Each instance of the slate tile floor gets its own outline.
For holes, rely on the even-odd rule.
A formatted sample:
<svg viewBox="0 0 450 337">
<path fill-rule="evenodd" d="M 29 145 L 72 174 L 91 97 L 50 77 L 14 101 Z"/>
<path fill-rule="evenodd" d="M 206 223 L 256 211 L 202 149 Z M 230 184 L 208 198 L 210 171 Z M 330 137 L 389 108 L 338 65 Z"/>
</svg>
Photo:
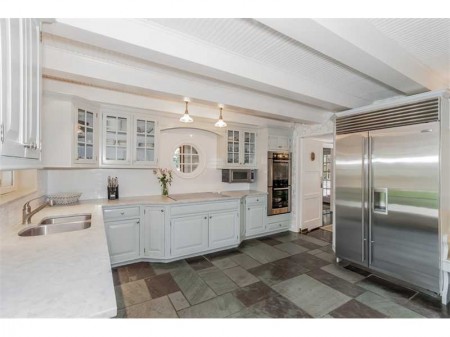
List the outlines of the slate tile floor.
<svg viewBox="0 0 450 337">
<path fill-rule="evenodd" d="M 306 235 L 288 232 L 264 238 L 246 241 L 236 250 L 210 254 L 166 264 L 160 263 L 138 263 L 113 269 L 113 279 L 115 286 L 118 309 L 118 318 L 318 318 L 424 318 L 449 318 L 450 306 L 442 306 L 439 300 L 392 283 L 353 266 L 336 265 L 331 245 L 331 232 L 316 230 Z"/>
</svg>

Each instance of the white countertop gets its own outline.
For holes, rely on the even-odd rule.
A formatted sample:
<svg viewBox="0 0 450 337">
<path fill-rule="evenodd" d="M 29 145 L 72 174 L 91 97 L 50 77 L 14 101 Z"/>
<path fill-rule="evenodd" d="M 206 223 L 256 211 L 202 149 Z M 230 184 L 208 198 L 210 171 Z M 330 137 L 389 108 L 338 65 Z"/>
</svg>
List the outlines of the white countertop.
<svg viewBox="0 0 450 337">
<path fill-rule="evenodd" d="M 25 237 L 20 237 L 16 234 L 26 226 L 23 225 L 9 226 L 2 226 L 0 244 L 0 318 L 15 317 L 56 317 L 60 318 L 77 317 L 114 317 L 117 311 L 111 267 L 104 226 L 101 206 L 97 205 L 81 204 L 80 205 L 47 207 L 33 216 L 33 223 L 39 222 L 42 218 L 52 215 L 62 215 L 82 213 L 92 213 L 92 223 L 90 228 L 82 230 L 43 236 Z"/>
<path fill-rule="evenodd" d="M 215 198 L 209 194 L 202 198 L 200 194 L 194 193 L 190 199 L 177 201 L 161 196 L 126 197 L 115 200 L 100 199 L 83 201 L 75 205 L 46 207 L 31 218 L 34 225 L 44 218 L 50 216 L 92 213 L 91 228 L 76 231 L 47 235 L 28 237 L 20 237 L 17 233 L 26 226 L 22 225 L 0 226 L 0 318 L 15 317 L 56 317 L 60 318 L 77 317 L 114 317 L 117 312 L 116 302 L 109 255 L 103 218 L 102 206 L 116 206 L 158 204 L 168 205 L 192 202 L 235 199 L 250 195 L 264 195 L 266 192 L 250 191 L 239 191 L 225 192 Z"/>
</svg>

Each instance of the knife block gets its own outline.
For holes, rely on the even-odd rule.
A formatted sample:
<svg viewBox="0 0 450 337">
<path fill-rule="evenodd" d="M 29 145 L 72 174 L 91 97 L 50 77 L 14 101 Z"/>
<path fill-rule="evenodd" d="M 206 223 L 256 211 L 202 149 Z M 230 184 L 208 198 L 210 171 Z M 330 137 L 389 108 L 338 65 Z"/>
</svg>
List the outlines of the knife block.
<svg viewBox="0 0 450 337">
<path fill-rule="evenodd" d="M 119 199 L 119 186 L 115 187 L 107 187 L 108 200 L 114 200 Z"/>
</svg>

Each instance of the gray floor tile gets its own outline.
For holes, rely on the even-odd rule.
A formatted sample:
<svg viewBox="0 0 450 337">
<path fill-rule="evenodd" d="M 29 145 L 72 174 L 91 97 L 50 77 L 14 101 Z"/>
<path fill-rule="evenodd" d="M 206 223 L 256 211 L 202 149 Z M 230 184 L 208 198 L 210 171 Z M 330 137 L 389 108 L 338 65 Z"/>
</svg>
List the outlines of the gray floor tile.
<svg viewBox="0 0 450 337">
<path fill-rule="evenodd" d="M 365 277 L 361 275 L 348 270 L 338 265 L 334 264 L 330 264 L 323 267 L 321 267 L 321 269 L 327 272 L 345 280 L 351 283 L 355 283 L 364 279 Z"/>
<path fill-rule="evenodd" d="M 243 303 L 247 307 L 252 305 L 270 296 L 274 296 L 278 295 L 274 290 L 265 284 L 261 282 L 257 282 L 248 286 L 238 289 L 233 292 L 233 295 Z"/>
<path fill-rule="evenodd" d="M 285 297 L 313 317 L 320 317 L 339 307 L 340 306 L 351 299 L 351 298 L 337 291 L 306 275 L 301 275 L 279 283 L 273 286 L 273 289 Z"/>
<path fill-rule="evenodd" d="M 300 234 L 296 232 L 286 231 L 288 232 L 286 232 L 276 235 L 271 236 L 271 238 L 281 242 L 287 242 L 295 240 L 299 238 Z"/>
<path fill-rule="evenodd" d="M 299 236 L 299 239 L 307 241 L 322 247 L 324 246 L 328 246 L 329 244 L 329 243 L 323 240 L 321 240 L 309 235 L 303 235 Z"/>
<path fill-rule="evenodd" d="M 310 276 L 324 284 L 350 297 L 356 297 L 364 293 L 365 289 L 361 288 L 356 285 L 338 277 L 325 271 L 321 269 L 316 269 L 306 274 Z"/>
<path fill-rule="evenodd" d="M 159 298 L 131 306 L 126 308 L 126 316 L 129 318 L 176 318 L 178 317 L 176 312 L 167 296 L 164 296 Z"/>
<path fill-rule="evenodd" d="M 280 295 L 271 295 L 255 304 L 233 315 L 234 318 L 311 318 L 311 316 L 303 310 L 298 307 L 287 299 Z"/>
<path fill-rule="evenodd" d="M 290 255 L 273 247 L 262 243 L 257 244 L 244 246 L 239 249 L 243 252 L 248 255 L 262 264 L 274 261 L 288 256 Z"/>
<path fill-rule="evenodd" d="M 309 249 L 308 254 L 314 255 L 325 252 L 320 248 L 317 249 L 310 250 Z"/>
<path fill-rule="evenodd" d="M 315 255 L 315 256 L 321 259 L 330 263 L 334 263 L 336 260 L 334 254 L 326 253 L 327 252 L 322 252 Z"/>
<path fill-rule="evenodd" d="M 178 315 L 183 318 L 220 318 L 229 316 L 240 311 L 245 308 L 243 304 L 236 298 L 230 293 L 228 293 L 215 298 L 193 306 L 179 311 Z"/>
<path fill-rule="evenodd" d="M 171 272 L 172 276 L 179 287 L 182 291 L 184 295 L 191 305 L 197 304 L 212 298 L 216 296 L 216 295 L 207 285 L 200 277 L 198 274 L 189 267 L 185 268 L 179 268 Z"/>
<path fill-rule="evenodd" d="M 231 268 L 227 269 L 226 268 L 223 272 L 239 286 L 244 287 L 257 282 L 260 280 L 246 270 L 239 266 Z"/>
<path fill-rule="evenodd" d="M 384 318 L 387 316 L 367 306 L 362 303 L 355 300 L 351 300 L 338 308 L 332 311 L 329 315 L 335 318 Z"/>
<path fill-rule="evenodd" d="M 362 303 L 371 308 L 376 310 L 389 317 L 394 318 L 422 318 L 423 316 L 396 303 L 388 299 L 374 293 L 368 291 L 363 294 L 357 297 L 356 300 Z"/>
<path fill-rule="evenodd" d="M 125 283 L 119 286 L 116 286 L 115 289 L 117 305 L 119 309 L 146 301 L 150 300 L 151 296 L 147 286 L 145 280 L 142 279 L 137 281 Z"/>
<path fill-rule="evenodd" d="M 413 296 L 418 292 L 393 283 L 388 281 L 374 275 L 371 275 L 356 284 L 360 287 L 382 296 L 396 301 L 402 303 L 406 302 Z"/>
<path fill-rule="evenodd" d="M 181 291 L 179 291 L 168 295 L 169 298 L 172 303 L 172 304 L 177 311 L 183 309 L 184 309 L 190 306 L 189 302 L 188 302 L 184 296 Z"/>
<path fill-rule="evenodd" d="M 250 269 L 249 268 L 249 272 L 258 277 L 261 281 L 270 286 L 274 285 L 280 282 L 302 274 L 308 272 L 309 270 L 304 268 L 293 262 L 291 263 L 285 259 L 283 259 L 275 262 L 266 264 Z M 284 261 L 282 265 L 280 265 L 280 261 Z"/>
<path fill-rule="evenodd" d="M 223 258 L 215 258 L 211 260 L 212 264 L 218 268 L 221 269 L 225 269 L 237 266 L 237 263 L 233 261 L 230 257 L 225 257 Z"/>
<path fill-rule="evenodd" d="M 299 245 L 289 242 L 285 242 L 277 245 L 272 246 L 291 255 L 302 253 L 308 251 L 308 249 Z"/>
<path fill-rule="evenodd" d="M 223 271 L 217 268 L 209 268 L 198 272 L 199 275 L 216 294 L 219 295 L 232 291 L 238 288 L 236 284 L 228 277 L 224 273 Z"/>
<path fill-rule="evenodd" d="M 450 304 L 446 305 L 443 305 L 440 298 L 435 298 L 428 295 L 419 293 L 410 300 L 402 305 L 420 314 L 425 317 L 430 318 L 450 318 Z"/>
<path fill-rule="evenodd" d="M 151 266 L 156 274 L 158 275 L 164 273 L 166 273 L 177 270 L 179 268 L 183 268 L 189 265 L 187 263 L 185 260 L 178 260 L 180 261 L 176 261 L 168 263 L 151 263 Z"/>
<path fill-rule="evenodd" d="M 232 260 L 240 266 L 245 269 L 250 269 L 261 265 L 260 263 L 249 256 L 245 254 L 241 253 L 241 254 L 231 257 Z"/>
</svg>

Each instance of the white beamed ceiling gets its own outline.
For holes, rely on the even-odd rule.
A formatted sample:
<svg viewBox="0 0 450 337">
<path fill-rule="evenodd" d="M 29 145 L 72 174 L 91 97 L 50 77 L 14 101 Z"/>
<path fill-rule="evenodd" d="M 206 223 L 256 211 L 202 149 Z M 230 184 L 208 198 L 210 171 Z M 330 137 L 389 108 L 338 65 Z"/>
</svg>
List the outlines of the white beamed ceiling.
<svg viewBox="0 0 450 337">
<path fill-rule="evenodd" d="M 282 120 L 309 123 L 320 123 L 325 121 L 335 112 L 367 105 L 380 100 L 450 87 L 450 19 L 57 19 L 57 24 L 45 25 L 44 74 L 57 78 L 70 80 L 118 90 L 122 87 L 128 91 L 182 101 L 182 96 L 190 96 L 193 102 L 197 101 L 215 108 L 219 102 L 236 111 Z"/>
</svg>

